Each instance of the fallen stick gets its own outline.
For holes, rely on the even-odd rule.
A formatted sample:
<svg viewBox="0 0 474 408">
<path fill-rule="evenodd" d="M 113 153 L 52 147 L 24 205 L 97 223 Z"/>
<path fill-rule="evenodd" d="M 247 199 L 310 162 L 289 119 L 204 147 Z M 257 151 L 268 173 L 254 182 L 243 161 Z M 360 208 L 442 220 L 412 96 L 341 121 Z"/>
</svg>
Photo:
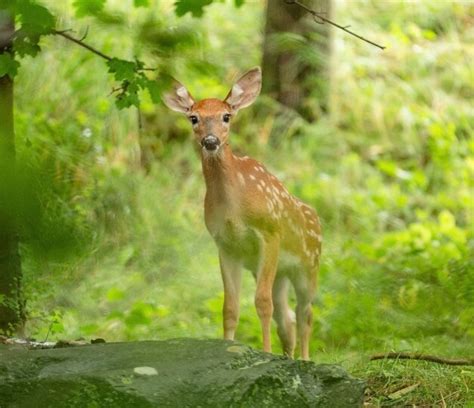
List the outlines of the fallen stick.
<svg viewBox="0 0 474 408">
<path fill-rule="evenodd" d="M 387 353 L 374 354 L 368 359 L 371 361 L 385 359 L 403 359 L 420 360 L 432 362 L 440 364 L 452 365 L 459 366 L 463 365 L 474 366 L 474 359 L 450 359 L 431 355 L 416 353 L 406 353 L 391 352 Z"/>
</svg>

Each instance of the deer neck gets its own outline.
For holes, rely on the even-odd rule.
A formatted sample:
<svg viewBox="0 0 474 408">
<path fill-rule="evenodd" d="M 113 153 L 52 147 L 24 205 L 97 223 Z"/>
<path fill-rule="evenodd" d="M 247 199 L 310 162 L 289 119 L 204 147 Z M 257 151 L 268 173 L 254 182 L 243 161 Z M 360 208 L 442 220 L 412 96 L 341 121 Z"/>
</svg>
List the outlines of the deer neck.
<svg viewBox="0 0 474 408">
<path fill-rule="evenodd" d="M 210 155 L 203 151 L 201 153 L 202 167 L 207 190 L 207 194 L 209 198 L 216 202 L 232 202 L 231 196 L 235 193 L 237 184 L 235 166 L 235 158 L 229 145 L 228 144 L 224 144 L 216 155 Z"/>
</svg>

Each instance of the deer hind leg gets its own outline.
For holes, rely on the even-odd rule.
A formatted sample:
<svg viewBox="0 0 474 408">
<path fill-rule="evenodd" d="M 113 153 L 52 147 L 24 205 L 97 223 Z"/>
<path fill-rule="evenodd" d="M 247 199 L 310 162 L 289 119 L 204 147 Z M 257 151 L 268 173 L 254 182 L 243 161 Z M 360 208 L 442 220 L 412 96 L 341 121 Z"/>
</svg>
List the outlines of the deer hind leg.
<svg viewBox="0 0 474 408">
<path fill-rule="evenodd" d="M 281 277 L 277 276 L 274 283 L 272 297 L 273 298 L 274 312 L 273 317 L 277 325 L 277 331 L 282 347 L 284 354 L 293 359 L 296 339 L 295 336 L 295 315 L 288 305 L 288 286 L 289 282 L 287 278 L 283 276 Z"/>
<path fill-rule="evenodd" d="M 293 284 L 295 289 L 297 302 L 296 311 L 297 332 L 300 344 L 301 356 L 302 360 L 309 360 L 309 344 L 312 331 L 313 316 L 312 303 L 316 289 L 316 272 L 311 277 L 303 273 L 293 279 Z"/>
<path fill-rule="evenodd" d="M 239 299 L 241 284 L 241 274 L 242 270 L 241 263 L 237 261 L 223 250 L 219 250 L 219 258 L 222 278 L 224 285 L 223 325 L 224 327 L 224 339 L 230 340 L 234 340 L 235 332 L 238 324 L 239 316 Z"/>
</svg>

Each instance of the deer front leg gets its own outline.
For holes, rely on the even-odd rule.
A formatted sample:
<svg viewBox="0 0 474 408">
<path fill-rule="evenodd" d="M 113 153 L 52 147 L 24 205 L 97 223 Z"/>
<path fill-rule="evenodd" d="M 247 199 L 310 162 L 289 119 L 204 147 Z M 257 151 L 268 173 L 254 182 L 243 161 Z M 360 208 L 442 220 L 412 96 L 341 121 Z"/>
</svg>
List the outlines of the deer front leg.
<svg viewBox="0 0 474 408">
<path fill-rule="evenodd" d="M 263 343 L 263 350 L 266 352 L 271 352 L 271 321 L 273 312 L 272 289 L 276 274 L 279 254 L 279 236 L 267 236 L 262 241 L 260 267 L 257 273 L 257 283 L 255 299 L 256 310 L 261 322 Z"/>
<path fill-rule="evenodd" d="M 224 330 L 224 339 L 229 340 L 234 340 L 235 333 L 239 318 L 239 299 L 241 283 L 241 263 L 233 258 L 223 250 L 219 249 L 220 268 L 224 286 L 223 324 Z"/>
</svg>

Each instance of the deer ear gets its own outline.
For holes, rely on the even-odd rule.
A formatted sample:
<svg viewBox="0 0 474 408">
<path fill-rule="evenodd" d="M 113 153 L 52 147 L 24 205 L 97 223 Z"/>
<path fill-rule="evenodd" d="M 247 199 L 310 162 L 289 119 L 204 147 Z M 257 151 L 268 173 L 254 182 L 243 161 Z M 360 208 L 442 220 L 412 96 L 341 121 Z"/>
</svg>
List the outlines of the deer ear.
<svg viewBox="0 0 474 408">
<path fill-rule="evenodd" d="M 260 93 L 262 80 L 262 76 L 260 67 L 255 67 L 247 72 L 235 83 L 225 99 L 225 102 L 228 103 L 235 112 L 252 104 Z"/>
<path fill-rule="evenodd" d="M 162 99 L 165 105 L 169 108 L 173 110 L 178 112 L 185 113 L 189 111 L 194 104 L 194 100 L 188 91 L 179 81 L 173 80 L 172 86 L 172 90 L 171 90 L 163 95 Z"/>
</svg>

